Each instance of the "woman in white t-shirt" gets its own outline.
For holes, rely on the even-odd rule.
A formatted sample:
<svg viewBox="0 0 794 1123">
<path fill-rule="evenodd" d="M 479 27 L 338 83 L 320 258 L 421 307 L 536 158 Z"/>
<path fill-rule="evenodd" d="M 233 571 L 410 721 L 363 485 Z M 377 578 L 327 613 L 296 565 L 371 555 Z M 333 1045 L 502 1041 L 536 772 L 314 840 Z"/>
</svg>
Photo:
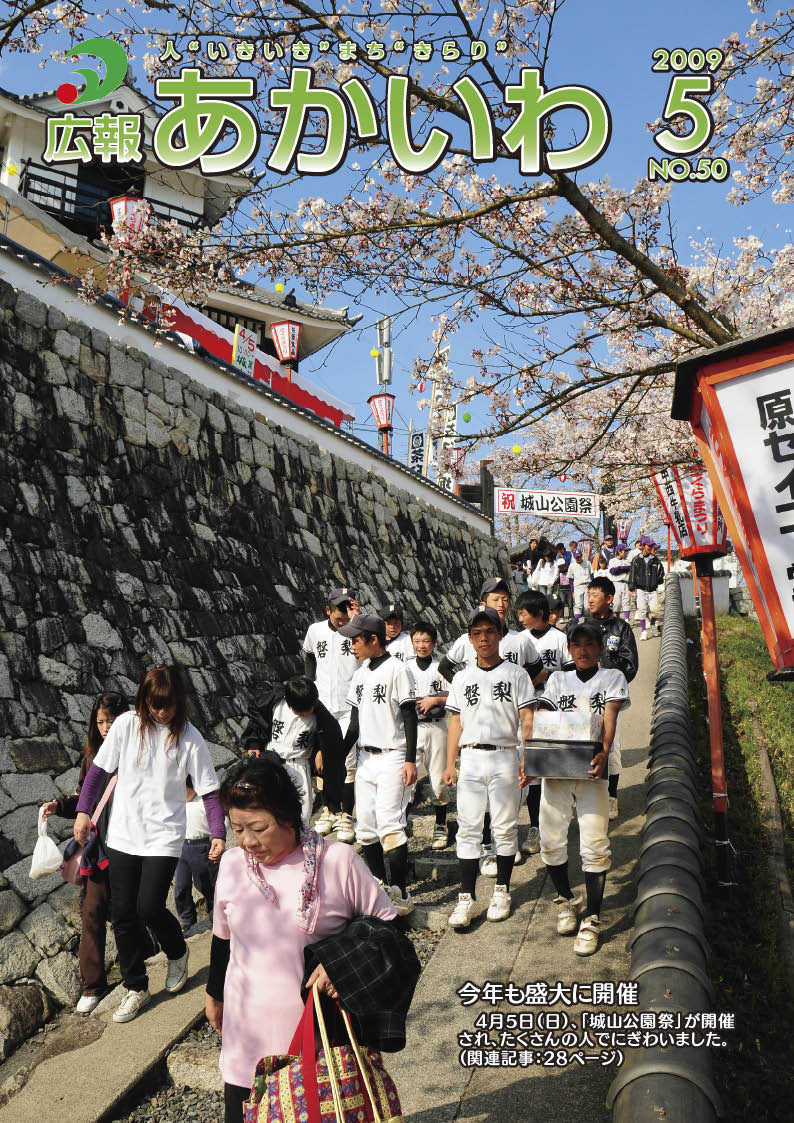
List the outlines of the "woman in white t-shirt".
<svg viewBox="0 0 794 1123">
<path fill-rule="evenodd" d="M 135 710 L 117 717 L 85 778 L 77 810 L 74 834 L 79 843 L 86 839 L 92 813 L 109 774 L 118 773 L 105 848 L 110 863 L 111 911 L 123 983 L 128 993 L 114 1015 L 114 1021 L 125 1022 L 134 1018 L 150 998 L 138 924 L 150 927 L 169 960 L 165 989 L 174 993 L 183 987 L 187 977 L 188 950 L 177 918 L 166 908 L 166 898 L 183 845 L 186 824 L 185 779 L 190 773 L 196 793 L 203 798 L 212 837 L 209 858 L 218 862 L 225 845 L 225 827 L 215 771 L 204 738 L 187 719 L 184 683 L 176 668 L 156 667 L 146 673 L 136 693 Z"/>
</svg>

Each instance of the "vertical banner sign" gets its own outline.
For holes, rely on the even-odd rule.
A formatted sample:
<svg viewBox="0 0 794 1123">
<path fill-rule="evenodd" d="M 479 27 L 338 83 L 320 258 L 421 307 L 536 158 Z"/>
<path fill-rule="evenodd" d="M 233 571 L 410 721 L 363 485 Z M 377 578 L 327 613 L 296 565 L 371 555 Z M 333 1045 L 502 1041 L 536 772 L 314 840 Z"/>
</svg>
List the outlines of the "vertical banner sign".
<svg viewBox="0 0 794 1123">
<path fill-rule="evenodd" d="M 655 471 L 652 476 L 665 516 L 665 521 L 671 525 L 681 552 L 687 552 L 691 550 L 692 544 L 681 495 L 678 488 L 677 471 L 673 466 Z"/>
<path fill-rule="evenodd" d="M 672 414 L 674 419 L 689 421 L 718 496 L 778 677 L 794 678 L 794 330 L 782 329 L 739 344 L 727 345 L 678 365 Z"/>
<path fill-rule="evenodd" d="M 700 553 L 726 553 L 727 529 L 705 468 L 698 470 L 678 473 L 678 487 L 682 499 L 691 541 L 690 555 L 696 555 Z"/>
<path fill-rule="evenodd" d="M 425 444 L 426 436 L 424 431 L 415 431 L 410 433 L 409 440 L 407 463 L 409 469 L 419 474 L 423 474 L 424 469 L 425 449 Z"/>
<path fill-rule="evenodd" d="M 232 359 L 233 365 L 248 375 L 253 376 L 255 367 L 255 354 L 257 346 L 257 338 L 255 333 L 240 324 L 235 325 Z"/>
</svg>

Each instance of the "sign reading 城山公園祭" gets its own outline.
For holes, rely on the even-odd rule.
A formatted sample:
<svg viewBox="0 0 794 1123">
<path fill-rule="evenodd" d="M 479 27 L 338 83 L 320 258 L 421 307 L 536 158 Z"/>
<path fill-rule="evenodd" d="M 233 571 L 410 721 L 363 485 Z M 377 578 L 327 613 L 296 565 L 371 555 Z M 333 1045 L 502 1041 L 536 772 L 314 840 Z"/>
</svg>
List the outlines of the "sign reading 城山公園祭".
<svg viewBox="0 0 794 1123">
<path fill-rule="evenodd" d="M 360 63 L 440 60 L 446 71 L 457 62 L 467 71 L 480 61 L 490 69 L 495 58 L 509 50 L 506 40 L 445 40 L 439 45 L 419 39 L 409 44 L 400 38 L 389 43 L 320 40 L 316 45 L 297 39 L 285 46 L 281 41 L 227 43 L 211 40 L 204 45 L 210 62 L 228 60 L 233 65 L 286 58 L 291 65 L 287 84 L 268 87 L 268 106 L 282 117 L 276 138 L 266 160 L 266 169 L 283 174 L 294 171 L 303 176 L 325 176 L 340 170 L 352 144 L 385 138 L 397 167 L 416 176 L 436 168 L 453 145 L 465 148 L 474 162 L 492 162 L 498 153 L 493 109 L 481 85 L 466 71 L 450 85 L 465 125 L 453 134 L 436 121 L 421 146 L 411 135 L 410 78 L 396 71 L 385 82 L 383 120 L 367 82 L 353 74 L 337 89 L 317 84 L 309 60 L 338 63 L 351 71 Z M 186 65 L 174 76 L 154 80 L 156 98 L 174 104 L 157 120 L 152 145 L 155 158 L 169 169 L 198 165 L 203 176 L 226 175 L 250 164 L 258 156 L 262 135 L 258 121 L 246 104 L 258 94 L 254 78 L 207 76 L 199 65 Z M 540 67 L 523 66 L 518 81 L 501 85 L 501 101 L 516 112 L 511 123 L 497 138 L 501 155 L 517 160 L 521 175 L 574 171 L 594 163 L 608 148 L 612 125 L 609 107 L 598 91 L 577 83 L 546 89 Z M 714 131 L 714 120 L 703 99 L 714 90 L 714 74 L 725 57 L 718 47 L 677 52 L 654 50 L 652 71 L 672 75 L 661 117 L 670 121 L 684 115 L 692 126 L 685 135 L 664 128 L 653 139 L 668 156 L 648 161 L 648 178 L 664 180 L 724 181 L 731 172 L 723 157 L 689 159 L 706 147 Z M 70 110 L 48 117 L 44 163 L 103 161 L 121 163 L 142 161 L 143 117 L 138 114 L 77 115 Z M 56 94 L 63 105 L 82 105 L 106 98 L 126 76 L 127 58 L 119 43 L 96 37 L 69 49 L 67 57 L 90 55 L 106 64 L 102 81 L 90 67 L 78 70 L 86 83 L 80 92 L 73 83 L 61 83 Z M 569 148 L 549 149 L 547 141 L 553 114 L 578 109 L 586 123 L 585 136 Z M 302 151 L 308 124 L 321 113 L 325 126 L 307 131 L 325 138 L 321 151 Z M 165 64 L 196 63 L 169 40 L 158 61 Z M 200 45 L 196 39 L 187 44 L 188 55 L 194 56 Z"/>
<path fill-rule="evenodd" d="M 569 520 L 579 518 L 597 521 L 600 517 L 600 504 L 598 494 L 582 492 L 557 492 L 537 490 L 504 488 L 496 487 L 494 491 L 494 509 L 496 513 L 527 514 L 549 519 Z"/>
</svg>

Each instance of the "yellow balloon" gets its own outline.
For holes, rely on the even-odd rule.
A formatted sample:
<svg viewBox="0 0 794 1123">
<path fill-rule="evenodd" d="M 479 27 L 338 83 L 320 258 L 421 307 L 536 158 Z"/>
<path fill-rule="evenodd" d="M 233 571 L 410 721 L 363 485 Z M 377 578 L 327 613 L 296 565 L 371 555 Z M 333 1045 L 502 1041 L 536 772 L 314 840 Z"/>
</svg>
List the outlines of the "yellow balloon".
<svg viewBox="0 0 794 1123">
<path fill-rule="evenodd" d="M 18 172 L 18 169 L 16 165 L 12 163 L 13 164 L 9 164 L 7 169 L 10 176 L 16 176 Z"/>
<path fill-rule="evenodd" d="M 279 282 L 275 284 L 275 291 L 280 292 L 284 291 L 285 287 L 283 283 Z"/>
<path fill-rule="evenodd" d="M 522 449 L 520 444 L 513 444 L 512 449 L 513 453 L 517 455 L 521 453 Z"/>
<path fill-rule="evenodd" d="M 378 356 L 379 352 L 377 348 L 372 348 L 369 353 L 370 353 L 370 356 L 374 358 Z"/>
</svg>

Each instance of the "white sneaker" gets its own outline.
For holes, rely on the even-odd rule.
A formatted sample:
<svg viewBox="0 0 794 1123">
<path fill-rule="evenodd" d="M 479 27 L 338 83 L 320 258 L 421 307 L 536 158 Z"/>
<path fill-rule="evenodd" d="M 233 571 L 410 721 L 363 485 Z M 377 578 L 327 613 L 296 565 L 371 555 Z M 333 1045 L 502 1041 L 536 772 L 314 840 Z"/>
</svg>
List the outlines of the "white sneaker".
<svg viewBox="0 0 794 1123">
<path fill-rule="evenodd" d="M 442 850 L 446 848 L 449 843 L 447 827 L 440 825 L 435 825 L 433 834 L 432 847 L 433 850 Z"/>
<path fill-rule="evenodd" d="M 469 927 L 471 920 L 480 915 L 482 911 L 481 905 L 467 893 L 459 893 L 457 904 L 448 919 L 448 926 L 452 928 L 460 929 Z"/>
<path fill-rule="evenodd" d="M 495 850 L 492 845 L 487 846 L 483 846 L 482 853 L 479 864 L 480 873 L 484 876 L 489 877 L 497 877 L 497 863 Z"/>
<path fill-rule="evenodd" d="M 334 818 L 332 830 L 336 832 L 337 841 L 348 843 L 353 843 L 355 839 L 355 834 L 352 817 L 349 813 L 343 812 Z"/>
<path fill-rule="evenodd" d="M 151 996 L 149 991 L 146 989 L 141 991 L 129 990 L 126 996 L 113 1015 L 114 1022 L 128 1022 L 135 1018 L 143 1007 L 150 1001 Z"/>
<path fill-rule="evenodd" d="M 653 637 L 657 638 L 661 636 L 661 631 L 658 624 L 653 626 L 651 633 Z"/>
<path fill-rule="evenodd" d="M 578 898 L 574 897 L 569 900 L 563 897 L 556 897 L 555 902 L 558 906 L 558 912 L 556 929 L 559 935 L 570 935 L 577 931 L 578 924 L 578 911 L 580 903 Z"/>
<path fill-rule="evenodd" d="M 334 824 L 336 820 L 336 815 L 325 805 L 321 811 L 314 825 L 314 829 L 321 835 L 328 835 L 334 828 Z"/>
<path fill-rule="evenodd" d="M 618 800 L 616 796 L 608 796 L 608 819 L 611 821 L 617 819 L 619 814 Z"/>
<path fill-rule="evenodd" d="M 642 630 L 639 638 L 641 642 L 642 641 L 646 641 L 648 639 L 648 635 L 646 630 Z"/>
<path fill-rule="evenodd" d="M 539 828 L 534 826 L 530 826 L 527 837 L 521 847 L 521 852 L 531 855 L 540 852 L 540 835 Z"/>
<path fill-rule="evenodd" d="M 509 917 L 511 909 L 511 896 L 506 887 L 501 885 L 496 885 L 493 894 L 491 901 L 486 914 L 489 921 L 501 921 Z"/>
<path fill-rule="evenodd" d="M 598 950 L 600 930 L 600 921 L 598 916 L 592 915 L 585 918 L 582 922 L 574 943 L 574 953 L 580 956 L 588 956 L 593 954 Z"/>
<path fill-rule="evenodd" d="M 392 901 L 397 912 L 398 916 L 408 916 L 414 909 L 414 903 L 407 891 L 404 896 L 398 886 L 392 885 L 386 885 L 385 890 Z"/>
<path fill-rule="evenodd" d="M 165 990 L 170 993 L 176 993 L 183 987 L 187 979 L 188 971 L 189 950 L 186 946 L 186 950 L 182 957 L 168 961 L 167 975 L 165 985 Z"/>
<path fill-rule="evenodd" d="M 102 1000 L 103 996 L 97 995 L 83 995 L 76 1004 L 74 1013 L 82 1015 L 88 1015 L 95 1009 Z"/>
<path fill-rule="evenodd" d="M 514 857 L 514 867 L 521 865 L 525 859 L 525 854 L 519 848 Z"/>
</svg>

